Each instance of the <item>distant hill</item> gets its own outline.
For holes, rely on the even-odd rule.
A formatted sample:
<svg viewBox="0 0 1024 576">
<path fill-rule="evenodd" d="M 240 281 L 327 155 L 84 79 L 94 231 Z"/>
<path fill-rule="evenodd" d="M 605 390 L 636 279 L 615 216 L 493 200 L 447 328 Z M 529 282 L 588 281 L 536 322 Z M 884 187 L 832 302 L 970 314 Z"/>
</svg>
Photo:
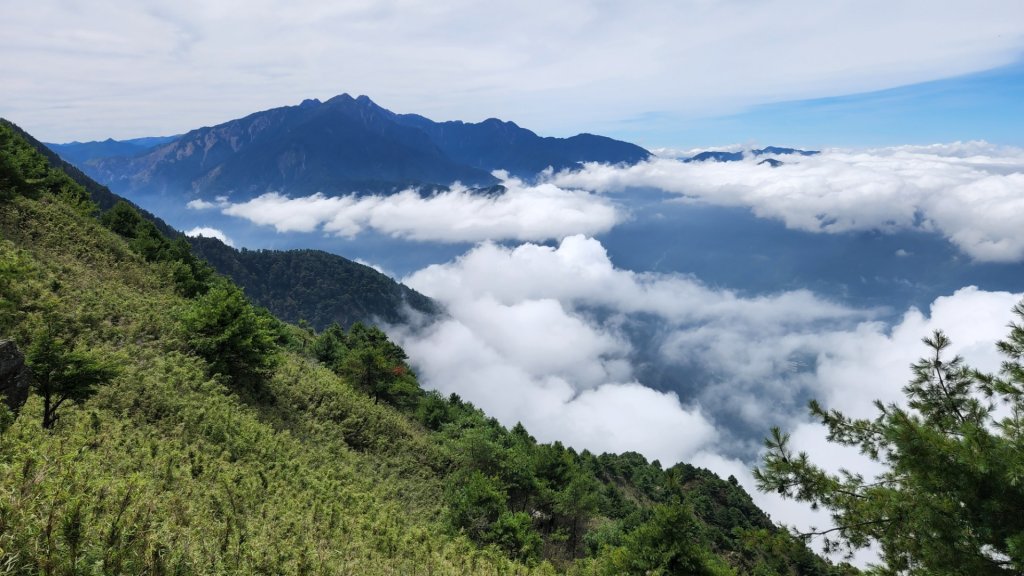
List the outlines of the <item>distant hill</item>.
<svg viewBox="0 0 1024 576">
<path fill-rule="evenodd" d="M 277 317 L 292 323 L 304 320 L 320 331 L 335 322 L 347 328 L 358 322 L 368 323 L 374 321 L 396 324 L 405 322 L 404 307 L 409 308 L 423 314 L 431 315 L 439 313 L 439 306 L 427 297 L 366 266 L 333 254 L 316 250 L 237 250 L 213 238 L 197 237 L 189 239 L 194 253 L 208 261 L 217 271 L 229 277 L 257 304 L 267 308 Z"/>
<path fill-rule="evenodd" d="M 565 139 L 543 138 L 513 123 L 492 119 L 476 124 L 457 122 L 435 122 L 418 115 L 398 115 L 375 104 L 368 97 L 343 94 L 326 101 L 307 100 L 298 105 L 262 111 L 212 127 L 200 128 L 137 154 L 138 144 L 112 142 L 53 146 L 84 171 L 122 194 L 177 194 L 204 199 L 226 194 L 239 201 L 273 190 L 299 196 L 312 193 L 389 192 L 412 186 L 434 187 L 451 185 L 455 181 L 474 187 L 490 187 L 499 181 L 490 173 L 501 168 L 521 177 L 533 176 L 546 167 L 565 168 L 583 161 L 633 163 L 647 158 L 649 153 L 638 146 L 586 133 Z M 81 158 L 107 149 L 113 153 L 108 156 Z"/>
<path fill-rule="evenodd" d="M 275 251 L 271 250 L 239 251 L 211 238 L 188 238 L 195 254 L 207 260 L 217 272 L 231 278 L 257 304 L 265 307 L 277 316 L 291 322 L 305 320 L 320 330 L 334 322 L 347 327 L 359 322 L 371 324 L 383 321 L 392 324 L 403 323 L 405 307 L 427 315 L 439 313 L 437 305 L 430 299 L 367 266 L 362 265 L 337 255 L 314 250 Z M 171 238 L 183 238 L 183 234 L 156 216 L 142 209 L 94 181 L 16 125 L 0 118 L 0 124 L 6 126 L 47 159 L 50 166 L 65 173 L 88 192 L 91 200 L 105 213 L 119 202 L 126 202 L 163 234 Z"/>
<path fill-rule="evenodd" d="M 157 146 L 171 142 L 180 136 L 169 136 L 167 137 L 146 137 L 119 141 L 112 139 L 101 141 L 79 142 L 73 142 L 61 144 L 45 143 L 47 147 L 54 151 L 64 159 L 75 164 L 83 164 L 93 159 L 107 157 L 122 156 L 129 157 L 141 154 Z"/>
<path fill-rule="evenodd" d="M 704 151 L 683 160 L 683 162 L 693 162 L 716 161 L 721 162 L 742 161 L 748 153 L 755 157 L 775 155 L 790 155 L 811 156 L 819 154 L 819 151 L 812 151 L 790 148 L 769 146 L 761 149 L 755 149 L 747 151 Z M 769 159 L 771 167 L 776 167 L 783 163 L 775 159 Z"/>
</svg>

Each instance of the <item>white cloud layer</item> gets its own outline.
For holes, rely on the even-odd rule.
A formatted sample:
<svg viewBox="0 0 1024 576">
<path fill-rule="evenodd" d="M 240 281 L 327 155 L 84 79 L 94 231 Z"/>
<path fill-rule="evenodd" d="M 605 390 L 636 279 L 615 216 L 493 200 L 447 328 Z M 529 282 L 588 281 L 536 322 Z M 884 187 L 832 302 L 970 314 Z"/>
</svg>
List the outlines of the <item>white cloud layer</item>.
<svg viewBox="0 0 1024 576">
<path fill-rule="evenodd" d="M 832 150 L 813 157 L 784 156 L 785 165 L 775 168 L 759 164 L 756 158 L 740 162 L 717 162 L 683 163 L 666 157 L 628 167 L 591 164 L 580 171 L 555 175 L 550 181 L 560 186 L 600 191 L 619 191 L 634 187 L 653 187 L 682 195 L 689 200 L 719 205 L 746 207 L 759 217 L 781 220 L 789 228 L 821 233 L 840 233 L 852 231 L 913 229 L 938 232 L 977 261 L 1010 262 L 1024 260 L 1024 177 L 1024 149 L 992 146 L 981 141 L 941 145 L 895 147 L 856 152 Z"/>
<path fill-rule="evenodd" d="M 600 242 L 584 236 L 570 236 L 554 247 L 526 243 L 511 249 L 485 242 L 449 264 L 429 266 L 404 280 L 406 284 L 445 303 L 452 317 L 421 332 L 402 335 L 402 343 L 416 362 L 427 385 L 466 396 L 505 423 L 523 422 L 533 433 L 546 440 L 558 439 L 599 451 L 637 450 L 668 463 L 683 460 L 717 441 L 703 397 L 679 399 L 674 392 L 658 392 L 637 382 L 633 364 L 633 345 L 621 327 L 632 318 L 653 317 L 673 334 L 707 334 L 710 330 L 733 337 L 773 340 L 791 333 L 803 334 L 824 322 L 854 322 L 864 314 L 821 299 L 804 290 L 751 298 L 708 288 L 692 278 L 679 275 L 640 274 L 614 267 Z M 771 374 L 771 367 L 786 360 L 784 352 L 773 346 L 769 349 L 783 358 L 738 358 L 732 363 L 756 375 Z M 719 338 L 722 357 L 735 338 Z M 712 412 L 721 412 L 721 406 L 711 406 Z"/>
<path fill-rule="evenodd" d="M 623 216 L 607 198 L 583 191 L 562 189 L 550 184 L 527 186 L 514 178 L 503 181 L 507 191 L 497 195 L 483 195 L 460 187 L 425 197 L 412 189 L 388 196 L 348 196 L 329 197 L 319 193 L 308 197 L 292 198 L 275 193 L 265 194 L 243 203 L 220 205 L 224 214 L 243 218 L 257 224 L 272 226 L 279 232 L 321 232 L 341 236 L 354 236 L 369 229 L 398 238 L 422 241 L 451 242 L 476 242 L 489 239 L 534 241 L 558 238 L 577 233 L 596 234 L 612 228 Z M 205 204 L 194 206 L 192 201 L 189 208 L 206 208 Z"/>
<path fill-rule="evenodd" d="M 218 207 L 218 204 L 201 199 L 196 199 L 188 202 L 186 205 L 187 208 L 193 210 L 209 210 Z"/>
<path fill-rule="evenodd" d="M 262 0 L 235 2 L 99 0 L 85 4 L 42 0 L 5 3 L 0 24 L 0 76 L 5 79 L 0 115 L 13 119 L 46 141 L 171 134 L 312 97 L 327 98 L 343 91 L 368 94 L 387 108 L 445 119 L 481 120 L 490 116 L 510 118 L 547 134 L 564 134 L 585 131 L 647 113 L 729 112 L 751 104 L 862 92 L 953 76 L 1010 64 L 1024 48 L 1024 5 L 1016 0 L 935 3 L 927 0 L 877 0 L 655 1 L 636 3 L 567 0 L 556 4 L 535 0 L 494 4 L 465 0 L 380 2 L 367 0 L 341 2 Z"/>
<path fill-rule="evenodd" d="M 864 323 L 851 330 L 835 331 L 818 335 L 816 367 L 810 380 L 814 395 L 829 409 L 838 409 L 850 417 L 867 418 L 877 415 L 873 400 L 904 405 L 902 386 L 912 378 L 910 363 L 927 352 L 920 339 L 940 328 L 954 341 L 948 355 L 963 355 L 971 366 L 990 373 L 998 371 L 1001 359 L 993 343 L 1006 335 L 1011 309 L 1024 295 L 1001 292 L 987 292 L 968 287 L 934 301 L 928 315 L 915 309 L 908 310 L 901 320 L 893 326 L 877 323 Z M 833 525 L 824 510 L 814 511 L 801 504 L 781 499 L 778 495 L 758 493 L 750 470 L 751 464 L 711 448 L 694 455 L 691 464 L 706 467 L 724 477 L 731 474 L 752 494 L 756 503 L 776 521 L 807 530 L 811 527 L 826 528 Z M 825 427 L 794 415 L 786 420 L 766 422 L 766 426 L 778 425 L 791 434 L 791 447 L 797 452 L 806 451 L 813 461 L 833 473 L 845 468 L 871 478 L 883 471 L 879 464 L 871 461 L 854 448 L 837 446 L 827 442 Z M 878 560 L 875 552 L 867 550 L 855 556 L 855 563 L 861 566 Z M 770 403 L 774 400 L 770 389 L 761 391 L 743 387 L 743 391 L 754 394 L 763 402 Z M 819 542 L 814 542 L 815 548 L 821 551 Z"/>
<path fill-rule="evenodd" d="M 756 494 L 750 470 L 762 438 L 774 424 L 793 433 L 793 445 L 832 471 L 844 466 L 871 475 L 879 469 L 855 452 L 827 445 L 822 428 L 807 419 L 805 403 L 810 396 L 856 417 L 872 415 L 872 400 L 899 402 L 913 362 L 926 351 L 920 339 L 940 327 L 954 340 L 953 353 L 963 354 L 972 365 L 991 372 L 1000 365 L 993 342 L 1005 336 L 1011 308 L 1023 295 L 966 288 L 936 299 L 926 313 L 912 308 L 891 324 L 872 318 L 873 312 L 849 309 L 804 291 L 748 297 L 710 288 L 687 276 L 637 273 L 613 267 L 600 241 L 572 235 L 555 247 L 527 244 L 511 248 L 484 243 L 448 264 L 430 266 L 404 279 L 406 284 L 445 303 L 451 316 L 424 329 L 396 334 L 416 366 L 422 383 L 446 394 L 456 392 L 508 425 L 520 421 L 542 441 L 559 440 L 594 452 L 636 450 L 667 465 L 684 460 L 737 478 L 775 520 L 804 527 L 829 525 L 827 517 L 771 495 Z M 661 359 L 670 370 L 700 365 L 701 386 L 688 397 L 657 390 L 638 380 L 634 354 L 636 347 L 623 327 L 643 317 L 659 334 Z"/>
<path fill-rule="evenodd" d="M 210 227 L 200 227 L 198 226 L 184 232 L 185 235 L 191 237 L 199 237 L 216 238 L 228 246 L 234 247 L 233 241 L 222 231 L 218 229 Z"/>
</svg>

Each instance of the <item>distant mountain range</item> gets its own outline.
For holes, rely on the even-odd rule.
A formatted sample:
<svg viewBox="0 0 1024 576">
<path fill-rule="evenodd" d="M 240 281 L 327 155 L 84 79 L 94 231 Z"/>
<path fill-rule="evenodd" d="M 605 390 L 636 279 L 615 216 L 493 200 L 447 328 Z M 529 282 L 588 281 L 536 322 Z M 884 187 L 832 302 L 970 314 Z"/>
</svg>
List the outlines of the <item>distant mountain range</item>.
<svg viewBox="0 0 1024 576">
<path fill-rule="evenodd" d="M 363 95 L 356 98 L 343 94 L 326 101 L 307 100 L 298 105 L 262 111 L 212 127 L 200 128 L 169 140 L 143 139 L 50 145 L 55 151 L 96 179 L 122 194 L 174 194 L 203 198 L 226 195 L 237 201 L 271 191 L 300 195 L 315 193 L 388 192 L 411 186 L 442 187 L 458 181 L 471 187 L 488 187 L 499 182 L 490 172 L 502 169 L 517 177 L 532 177 L 545 168 L 566 169 L 583 162 L 634 163 L 647 159 L 651 154 L 639 146 L 587 133 L 568 138 L 544 138 L 513 123 L 490 118 L 480 123 L 436 122 L 415 114 L 398 115 L 379 106 Z"/>
<path fill-rule="evenodd" d="M 61 156 L 65 160 L 74 164 L 85 164 L 93 159 L 119 156 L 130 157 L 138 155 L 158 146 L 178 139 L 181 136 L 167 136 L 165 137 L 146 137 L 119 141 L 112 139 L 101 141 L 79 142 L 72 142 L 63 144 L 45 143 L 49 148 Z"/>
<path fill-rule="evenodd" d="M 755 157 L 778 155 L 790 155 L 811 156 L 819 154 L 819 151 L 813 151 L 781 147 L 769 146 L 764 148 L 745 151 L 704 151 L 683 160 L 685 163 L 711 161 L 724 162 L 741 161 L 749 154 Z M 768 163 L 771 167 L 781 166 L 783 162 L 774 158 L 766 158 L 758 164 Z"/>
</svg>

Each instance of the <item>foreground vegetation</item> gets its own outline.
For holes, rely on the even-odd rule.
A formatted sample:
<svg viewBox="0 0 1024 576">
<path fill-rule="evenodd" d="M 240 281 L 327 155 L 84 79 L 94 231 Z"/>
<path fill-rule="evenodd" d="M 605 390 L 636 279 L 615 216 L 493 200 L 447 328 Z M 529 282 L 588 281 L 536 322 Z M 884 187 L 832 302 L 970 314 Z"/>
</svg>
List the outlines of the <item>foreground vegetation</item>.
<svg viewBox="0 0 1024 576">
<path fill-rule="evenodd" d="M 875 544 L 881 552 L 882 574 L 945 575 L 1007 575 L 1024 573 L 1024 471 L 1024 323 L 1024 302 L 1013 309 L 1018 322 L 1011 324 L 1008 338 L 996 344 L 1005 357 L 1000 375 L 986 374 L 967 367 L 961 357 L 948 357 L 949 339 L 941 330 L 923 340 L 930 354 L 912 366 L 916 377 L 904 388 L 906 403 L 885 405 L 876 401 L 878 415 L 872 419 L 854 419 L 811 402 L 811 412 L 826 427 L 830 442 L 858 448 L 866 457 L 884 465 L 886 471 L 874 479 L 850 472 L 831 474 L 813 463 L 807 455 L 791 453 L 788 436 L 776 428 L 766 442 L 768 450 L 763 467 L 755 472 L 761 487 L 830 510 L 835 527 L 821 532 L 829 549 L 852 551 Z"/>
<path fill-rule="evenodd" d="M 239 289 L 125 203 L 99 214 L 87 190 L 56 169 L 8 124 L 0 124 L 0 337 L 16 340 L 34 371 L 34 395 L 15 411 L 0 407 L 0 574 L 757 574 L 837 574 L 851 571 L 822 561 L 791 535 L 776 528 L 737 484 L 684 464 L 665 469 L 637 454 L 599 455 L 535 441 L 521 425 L 508 430 L 457 396 L 445 397 L 420 389 L 402 351 L 377 328 L 331 326 L 319 333 L 282 323 L 247 300 Z"/>
</svg>

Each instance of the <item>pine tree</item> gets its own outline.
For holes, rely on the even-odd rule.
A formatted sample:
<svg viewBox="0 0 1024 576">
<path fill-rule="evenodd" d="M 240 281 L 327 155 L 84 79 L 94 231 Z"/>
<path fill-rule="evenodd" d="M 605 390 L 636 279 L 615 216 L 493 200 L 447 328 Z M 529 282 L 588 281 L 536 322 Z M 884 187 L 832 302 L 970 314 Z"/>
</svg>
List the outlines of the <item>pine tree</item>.
<svg viewBox="0 0 1024 576">
<path fill-rule="evenodd" d="M 806 453 L 794 454 L 788 446 L 789 435 L 773 428 L 762 469 L 755 470 L 759 488 L 830 510 L 835 527 L 812 533 L 825 536 L 826 549 L 851 551 L 875 543 L 880 546 L 885 574 L 1020 574 L 1024 567 L 1024 445 L 1024 326 L 1014 322 L 1008 339 L 997 344 L 1006 357 L 999 377 L 983 374 L 964 365 L 962 357 L 946 358 L 950 341 L 940 330 L 924 340 L 930 355 L 913 365 L 914 378 L 905 388 L 907 407 L 876 402 L 878 414 L 874 419 L 853 419 L 812 402 L 810 410 L 827 428 L 829 441 L 859 448 L 862 453 L 888 468 L 879 478 L 869 479 L 848 470 L 832 475 L 813 463 Z M 1002 403 L 1008 416 L 997 421 L 992 413 Z M 1013 311 L 1019 319 L 1024 319 L 1024 304 L 1018 304 Z"/>
</svg>

